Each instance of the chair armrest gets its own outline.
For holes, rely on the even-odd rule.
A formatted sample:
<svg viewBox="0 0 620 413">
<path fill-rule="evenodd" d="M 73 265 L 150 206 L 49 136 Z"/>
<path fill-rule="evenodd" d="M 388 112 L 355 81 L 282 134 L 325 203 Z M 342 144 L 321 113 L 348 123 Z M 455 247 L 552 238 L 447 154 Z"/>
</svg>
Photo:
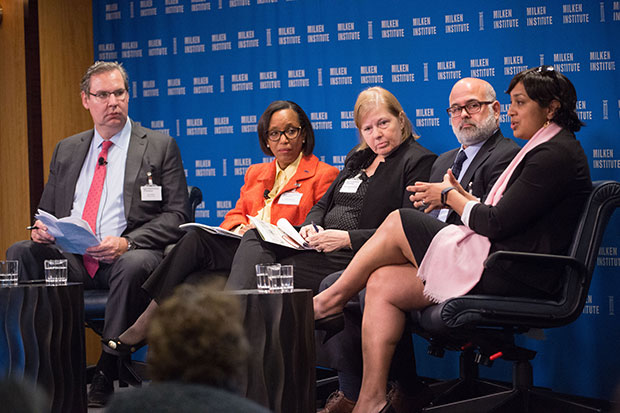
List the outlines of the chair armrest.
<svg viewBox="0 0 620 413">
<path fill-rule="evenodd" d="M 540 264 L 559 266 L 568 266 L 577 271 L 577 273 L 581 274 L 585 273 L 586 269 L 584 264 L 573 257 L 549 254 L 532 253 L 511 251 L 496 251 L 490 255 L 485 261 L 484 266 L 486 268 L 491 268 L 496 265 L 498 265 L 500 261 L 508 261 L 529 264 L 542 265 Z"/>
<path fill-rule="evenodd" d="M 199 187 L 193 186 L 188 186 L 189 210 L 189 222 L 195 222 L 195 214 L 197 206 L 202 202 L 203 198 L 202 192 Z"/>
</svg>

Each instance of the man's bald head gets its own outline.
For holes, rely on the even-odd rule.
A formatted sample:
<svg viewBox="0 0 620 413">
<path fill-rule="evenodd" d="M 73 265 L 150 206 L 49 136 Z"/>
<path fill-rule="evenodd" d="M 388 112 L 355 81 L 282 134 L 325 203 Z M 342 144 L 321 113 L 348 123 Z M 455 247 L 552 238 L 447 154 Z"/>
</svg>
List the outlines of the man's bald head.
<svg viewBox="0 0 620 413">
<path fill-rule="evenodd" d="M 494 88 L 487 82 L 481 79 L 473 78 L 463 78 L 456 83 L 453 87 L 449 97 L 450 107 L 462 109 L 458 111 L 451 118 L 453 130 L 457 138 L 462 145 L 467 146 L 483 141 L 489 138 L 499 126 L 500 105 L 496 98 L 496 94 Z M 474 113 L 469 113 L 465 108 L 467 104 L 472 102 L 476 102 L 480 103 L 479 111 Z"/>
</svg>

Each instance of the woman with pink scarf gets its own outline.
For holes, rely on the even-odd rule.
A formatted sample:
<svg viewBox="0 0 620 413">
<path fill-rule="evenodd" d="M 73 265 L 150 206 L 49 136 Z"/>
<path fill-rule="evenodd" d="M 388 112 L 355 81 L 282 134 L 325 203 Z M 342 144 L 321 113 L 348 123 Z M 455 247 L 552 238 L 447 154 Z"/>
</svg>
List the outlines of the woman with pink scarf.
<svg viewBox="0 0 620 413">
<path fill-rule="evenodd" d="M 337 282 L 314 298 L 314 310 L 318 328 L 333 330 L 342 327 L 342 313 L 345 303 L 361 289 L 367 288 L 362 326 L 363 377 L 360 395 L 353 412 L 397 412 L 386 399 L 386 387 L 391 358 L 404 330 L 405 312 L 424 308 L 452 297 L 475 293 L 497 295 L 553 298 L 561 288 L 560 274 L 553 270 L 536 269 L 535 275 L 516 263 L 497 269 L 484 269 L 483 264 L 489 253 L 499 250 L 560 254 L 566 253 L 585 201 L 591 189 L 591 183 L 587 158 L 574 134 L 583 125 L 576 113 L 576 91 L 571 82 L 551 66 L 540 66 L 520 73 L 512 79 L 507 92 L 511 99 L 509 114 L 514 137 L 528 141 L 496 183 L 486 200 L 478 200 L 462 188 L 449 169 L 441 183 L 418 182 L 409 188 L 414 206 L 429 210 L 450 207 L 461 216 L 464 226 L 448 225 L 420 211 L 403 209 L 392 212 L 375 233 L 360 249 Z M 466 105 L 447 108 L 453 122 L 459 122 Z"/>
</svg>

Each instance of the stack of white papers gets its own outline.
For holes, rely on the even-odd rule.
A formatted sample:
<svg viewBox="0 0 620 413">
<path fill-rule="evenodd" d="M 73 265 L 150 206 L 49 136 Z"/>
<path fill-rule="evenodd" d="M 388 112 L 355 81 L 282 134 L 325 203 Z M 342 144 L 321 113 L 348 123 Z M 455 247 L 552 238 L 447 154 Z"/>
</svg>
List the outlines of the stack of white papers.
<svg viewBox="0 0 620 413">
<path fill-rule="evenodd" d="M 45 211 L 38 209 L 35 219 L 39 220 L 46 225 L 50 234 L 56 238 L 55 243 L 65 252 L 84 255 L 87 248 L 94 246 L 99 245 L 101 241 L 97 237 L 92 231 L 88 223 L 84 220 L 78 217 L 66 217 L 59 219 Z"/>
<path fill-rule="evenodd" d="M 311 250 L 312 248 L 308 246 L 297 230 L 293 227 L 287 219 L 284 218 L 278 219 L 277 226 L 267 222 L 265 222 L 254 217 L 248 216 L 250 222 L 254 224 L 259 233 L 263 239 L 268 242 L 299 250 Z"/>
</svg>

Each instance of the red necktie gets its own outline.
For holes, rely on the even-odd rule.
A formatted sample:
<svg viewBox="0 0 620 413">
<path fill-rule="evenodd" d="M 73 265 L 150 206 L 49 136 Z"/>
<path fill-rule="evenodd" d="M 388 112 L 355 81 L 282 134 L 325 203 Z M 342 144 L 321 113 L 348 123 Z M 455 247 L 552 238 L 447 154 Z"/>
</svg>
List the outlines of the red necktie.
<svg viewBox="0 0 620 413">
<path fill-rule="evenodd" d="M 102 143 L 102 148 L 96 160 L 98 160 L 83 211 L 82 219 L 86 220 L 95 234 L 96 232 L 96 223 L 101 196 L 106 174 L 106 168 L 108 151 L 113 142 L 107 140 Z M 89 275 L 93 278 L 99 266 L 99 262 L 88 255 L 83 255 L 83 259 L 84 265 Z"/>
</svg>

